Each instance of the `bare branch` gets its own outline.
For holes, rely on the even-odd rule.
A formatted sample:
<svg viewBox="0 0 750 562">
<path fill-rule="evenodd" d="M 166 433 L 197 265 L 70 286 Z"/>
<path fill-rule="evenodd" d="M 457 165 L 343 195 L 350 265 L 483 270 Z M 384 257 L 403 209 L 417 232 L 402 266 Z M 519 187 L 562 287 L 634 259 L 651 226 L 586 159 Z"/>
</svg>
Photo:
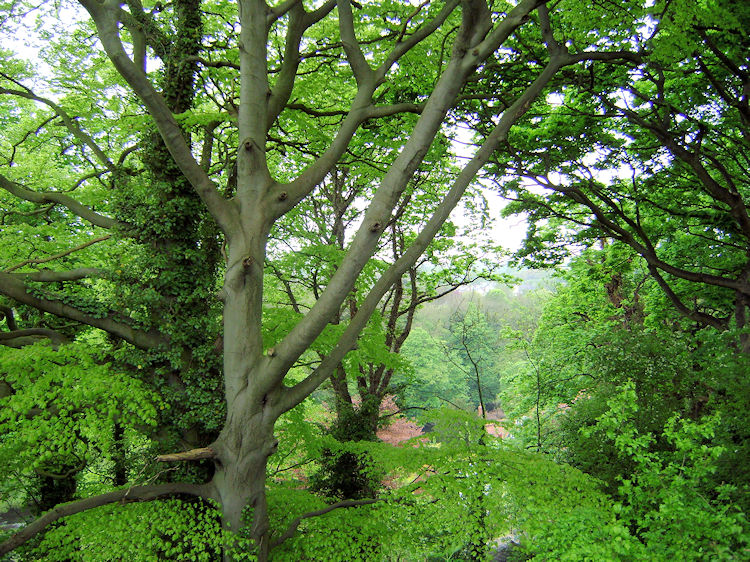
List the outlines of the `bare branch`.
<svg viewBox="0 0 750 562">
<path fill-rule="evenodd" d="M 22 279 L 39 282 L 57 282 L 74 281 L 94 277 L 102 277 L 106 275 L 106 271 L 96 268 L 76 268 L 76 269 L 60 271 L 46 270 L 31 272 L 14 273 L 13 275 L 20 279 Z"/>
<path fill-rule="evenodd" d="M 355 35 L 352 11 L 351 8 L 351 0 L 338 0 L 339 28 L 342 42 L 346 56 L 353 73 L 358 86 L 361 87 L 366 83 L 374 81 L 375 75 L 372 69 L 367 62 Z"/>
<path fill-rule="evenodd" d="M 157 456 L 155 461 L 162 462 L 177 462 L 192 461 L 215 458 L 217 453 L 209 447 L 204 448 L 199 448 L 179 453 L 167 454 Z"/>
<path fill-rule="evenodd" d="M 67 256 L 99 242 L 105 241 L 111 238 L 111 235 L 106 235 L 91 240 L 77 246 L 58 253 L 44 258 L 28 259 L 21 262 L 4 270 L 5 273 L 9 273 L 27 265 L 46 263 Z M 67 280 L 65 279 L 53 279 L 56 280 Z M 43 279 L 35 279 L 39 281 Z"/>
</svg>

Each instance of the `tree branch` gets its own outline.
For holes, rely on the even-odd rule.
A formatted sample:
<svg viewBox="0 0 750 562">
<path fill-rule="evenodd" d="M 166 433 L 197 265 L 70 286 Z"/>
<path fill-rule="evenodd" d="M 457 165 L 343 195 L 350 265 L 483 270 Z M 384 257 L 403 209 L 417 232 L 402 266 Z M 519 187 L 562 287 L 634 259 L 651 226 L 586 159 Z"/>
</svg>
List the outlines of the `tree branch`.
<svg viewBox="0 0 750 562">
<path fill-rule="evenodd" d="M 359 89 L 330 147 L 295 179 L 287 184 L 281 184 L 269 193 L 270 200 L 267 207 L 272 210 L 274 219 L 282 216 L 295 206 L 318 185 L 333 168 L 348 148 L 349 144 L 360 124 L 367 119 L 372 103 L 372 97 L 375 87 L 373 82 Z M 290 104 L 295 110 L 304 107 L 299 104 Z"/>
<path fill-rule="evenodd" d="M 170 483 L 144 486 L 135 486 L 130 488 L 113 491 L 88 498 L 58 505 L 33 522 L 16 533 L 0 545 L 0 555 L 7 554 L 25 543 L 48 527 L 48 526 L 61 518 L 116 502 L 128 503 L 154 500 L 166 496 L 185 494 L 208 499 L 213 499 L 212 489 L 207 485 L 201 485 L 182 483 Z"/>
<path fill-rule="evenodd" d="M 665 280 L 655 265 L 648 264 L 648 268 L 650 273 L 662 290 L 677 309 L 679 311 L 688 318 L 706 326 L 711 326 L 720 331 L 725 331 L 728 327 L 728 318 L 724 319 L 717 318 L 711 315 L 687 307 Z"/>
<path fill-rule="evenodd" d="M 21 262 L 4 270 L 5 273 L 9 273 L 24 266 L 28 265 L 46 263 L 64 257 L 88 247 L 99 242 L 105 241 L 111 238 L 111 235 L 107 235 L 90 240 L 73 248 L 66 250 L 45 258 L 28 259 Z M 34 279 L 37 280 L 50 280 L 54 281 L 61 280 L 69 280 L 67 279 Z M 99 270 L 88 269 L 88 273 L 98 272 Z"/>
<path fill-rule="evenodd" d="M 112 218 L 97 213 L 68 195 L 57 192 L 38 192 L 30 190 L 0 174 L 0 187 L 17 197 L 27 201 L 40 204 L 51 203 L 58 204 L 63 206 L 76 215 L 96 226 L 107 229 L 112 229 L 118 226 L 122 226 L 125 224 Z"/>
<path fill-rule="evenodd" d="M 540 5 L 547 2 L 549 0 L 522 0 L 508 14 L 475 48 L 472 54 L 472 58 L 466 61 L 466 63 L 475 65 L 484 60 L 510 37 L 511 33 L 521 25 L 522 25 L 531 12 Z"/>
<path fill-rule="evenodd" d="M 216 456 L 216 452 L 208 446 L 203 448 L 199 448 L 184 452 L 160 455 L 156 457 L 156 461 L 161 462 L 179 462 L 192 461 L 215 458 Z"/>
<path fill-rule="evenodd" d="M 268 109 L 267 130 L 271 127 L 281 112 L 286 106 L 292 92 L 300 60 L 300 54 L 299 50 L 301 39 L 305 31 L 328 14 L 336 4 L 336 0 L 329 0 L 312 13 L 306 13 L 301 3 L 297 0 L 293 0 L 289 7 L 285 9 L 290 11 L 289 23 L 287 27 L 287 32 L 283 62 L 268 103 Z"/>
<path fill-rule="evenodd" d="M 570 197 L 577 203 L 582 205 L 590 210 L 599 222 L 599 228 L 607 232 L 629 246 L 645 259 L 647 263 L 673 276 L 690 281 L 731 289 L 748 295 L 750 290 L 746 284 L 737 280 L 711 274 L 689 271 L 673 265 L 662 260 L 658 255 L 650 240 L 642 233 L 643 243 L 639 242 L 631 232 L 607 216 L 606 212 L 579 189 L 575 188 L 570 188 L 542 182 L 542 186 Z M 624 214 L 613 204 L 609 207 L 623 219 Z"/>
<path fill-rule="evenodd" d="M 325 327 L 353 287 L 356 277 L 376 250 L 379 238 L 408 182 L 418 168 L 466 80 L 479 61 L 467 52 L 467 44 L 455 44 L 452 58 L 438 81 L 405 145 L 381 181 L 363 217 L 363 221 L 346 255 L 329 282 L 327 288 L 309 312 L 287 335 L 276 348 L 269 372 L 271 379 L 282 378 L 297 359 Z M 537 79 L 504 114 L 497 133 L 504 138 L 510 125 L 526 112 L 532 100 L 565 62 L 564 57 L 554 57 Z M 480 149 L 483 161 L 474 169 L 475 159 L 463 170 L 472 174 L 461 178 L 455 192 L 451 191 L 446 200 L 451 201 L 448 213 L 455 205 L 466 187 L 489 157 Z M 466 19 L 462 33 L 456 41 L 465 41 L 487 32 L 488 21 L 482 16 Z M 514 9 L 511 24 L 498 24 L 509 33 L 524 21 Z M 326 369 L 329 375 L 333 366 L 324 361 L 316 372 L 323 377 L 311 387 L 310 392 L 328 376 L 320 374 Z M 428 244 L 448 215 L 440 210 L 434 216 L 440 217 L 435 230 L 427 239 Z M 378 299 L 384 295 L 390 285 L 408 269 L 408 264 L 383 290 Z M 418 258 L 418 254 L 409 257 L 411 265 Z M 365 324 L 356 327 L 354 339 Z M 427 247 L 417 243 L 413 248 L 421 247 L 420 253 Z M 344 354 L 355 343 L 351 340 Z M 521 3 L 530 10 L 532 4 Z M 368 318 L 374 308 L 367 313 Z M 358 98 L 362 95 L 361 87 Z"/>
<path fill-rule="evenodd" d="M 268 114 L 266 122 L 266 130 L 268 131 L 278 117 L 288 101 L 293 89 L 300 60 L 299 46 L 305 29 L 305 11 L 301 3 L 295 2 L 290 9 L 289 20 L 286 33 L 286 38 L 283 61 L 280 70 L 268 101 Z"/>
<path fill-rule="evenodd" d="M 5 319 L 9 330 L 13 331 L 18 329 L 14 314 L 13 309 L 7 306 L 0 305 L 0 319 Z"/>
<path fill-rule="evenodd" d="M 273 24 L 285 14 L 297 5 L 301 5 L 301 0 L 285 0 L 280 4 L 267 10 L 266 21 L 269 30 Z"/>
<path fill-rule="evenodd" d="M 542 3 L 537 10 L 539 17 L 541 32 L 543 40 L 547 48 L 548 53 L 552 56 L 567 54 L 567 48 L 556 40 L 553 33 L 549 16 L 549 9 L 545 3 Z"/>
<path fill-rule="evenodd" d="M 372 95 L 379 80 L 385 77 L 390 67 L 398 58 L 423 39 L 435 32 L 456 6 L 455 0 L 451 0 L 432 22 L 416 32 L 405 42 L 400 44 L 374 74 L 373 80 L 358 82 L 358 91 L 335 139 L 327 151 L 291 183 L 278 186 L 269 193 L 269 208 L 273 210 L 274 219 L 280 217 L 292 208 L 318 184 L 333 167 L 347 148 L 350 141 L 360 124 L 372 115 L 377 117 L 377 110 L 372 110 Z M 444 90 L 460 86 L 477 65 L 483 61 L 519 26 L 523 24 L 528 13 L 539 4 L 539 0 L 526 0 L 513 9 L 492 34 L 493 41 L 484 40 L 481 53 L 477 48 L 471 56 L 466 56 L 465 44 L 454 53 L 456 60 L 462 59 L 459 68 L 452 68 L 448 79 L 444 78 L 448 70 L 444 72 L 436 88 L 424 108 L 422 115 L 430 109 L 436 112 L 443 112 L 437 106 L 449 99 L 448 108 L 454 103 L 458 93 L 447 94 Z M 477 19 L 477 29 L 467 30 L 470 35 L 475 36 L 486 32 L 491 23 L 488 17 Z M 341 0 L 345 10 L 350 9 L 349 0 Z M 434 120 L 434 114 L 424 121 Z M 435 103 L 436 98 L 441 100 Z M 372 72 L 368 65 L 368 71 Z M 339 11 L 341 16 L 341 5 Z"/>
<path fill-rule="evenodd" d="M 54 346 L 60 345 L 69 341 L 65 336 L 54 330 L 43 328 L 31 328 L 29 329 L 12 330 L 8 332 L 0 332 L 0 345 L 15 348 L 21 348 L 27 345 L 33 344 L 38 342 L 40 338 L 47 338 L 51 340 Z"/>
<path fill-rule="evenodd" d="M 14 273 L 13 275 L 20 279 L 39 282 L 57 282 L 74 281 L 94 277 L 103 277 L 107 272 L 96 268 L 76 268 L 76 269 L 60 271 L 46 270 L 31 272 Z"/>
<path fill-rule="evenodd" d="M 402 103 L 383 106 L 373 106 L 368 113 L 368 119 L 372 119 L 395 115 L 401 113 L 408 113 L 421 114 L 424 110 L 426 103 Z"/>
<path fill-rule="evenodd" d="M 306 513 L 294 519 L 289 526 L 279 538 L 272 541 L 271 548 L 275 548 L 293 536 L 301 523 L 305 519 L 321 516 L 337 509 L 343 508 L 354 507 L 373 504 L 385 500 L 381 499 L 363 499 L 359 500 L 344 500 L 315 511 Z"/>
<path fill-rule="evenodd" d="M 339 19 L 339 31 L 346 56 L 355 78 L 357 86 L 361 88 L 364 84 L 369 83 L 374 81 L 375 75 L 372 69 L 367 62 L 355 35 L 352 11 L 351 10 L 351 0 L 337 0 Z"/>
<path fill-rule="evenodd" d="M 156 330 L 142 331 L 130 325 L 131 319 L 119 316 L 111 312 L 105 315 L 96 315 L 84 312 L 61 301 L 40 297 L 28 291 L 24 283 L 24 277 L 31 274 L 13 274 L 0 272 L 0 293 L 19 302 L 58 316 L 71 319 L 103 330 L 125 340 L 142 349 L 150 349 L 167 343 L 167 339 Z"/>
</svg>

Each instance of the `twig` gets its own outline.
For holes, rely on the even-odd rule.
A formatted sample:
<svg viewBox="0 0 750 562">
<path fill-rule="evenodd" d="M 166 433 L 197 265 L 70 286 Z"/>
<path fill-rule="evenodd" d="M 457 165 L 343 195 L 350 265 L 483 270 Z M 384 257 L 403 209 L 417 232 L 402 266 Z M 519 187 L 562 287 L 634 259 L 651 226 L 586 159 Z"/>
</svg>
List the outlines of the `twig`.
<svg viewBox="0 0 750 562">
<path fill-rule="evenodd" d="M 111 238 L 111 235 L 107 235 L 97 238 L 96 238 L 78 246 L 53 255 L 46 258 L 31 259 L 25 260 L 3 271 L 9 273 L 26 265 L 45 263 L 71 254 L 94 244 Z"/>
</svg>

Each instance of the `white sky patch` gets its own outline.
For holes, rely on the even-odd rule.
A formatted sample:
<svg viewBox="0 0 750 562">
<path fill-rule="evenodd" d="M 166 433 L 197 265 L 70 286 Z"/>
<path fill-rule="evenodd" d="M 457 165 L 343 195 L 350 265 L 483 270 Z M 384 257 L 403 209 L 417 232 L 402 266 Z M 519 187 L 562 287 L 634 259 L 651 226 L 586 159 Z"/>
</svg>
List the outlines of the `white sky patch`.
<svg viewBox="0 0 750 562">
<path fill-rule="evenodd" d="M 502 217 L 502 210 L 507 206 L 508 201 L 502 197 L 490 185 L 475 178 L 475 185 L 480 187 L 487 201 L 489 215 L 492 221 L 484 233 L 485 240 L 495 243 L 512 252 L 519 249 L 525 237 L 527 229 L 527 223 L 525 217 L 518 215 L 506 218 Z M 455 129 L 455 140 L 452 145 L 453 153 L 458 157 L 459 165 L 463 165 L 473 156 L 477 148 L 473 143 L 473 133 L 469 127 L 463 126 Z M 450 215 L 450 220 L 454 222 L 460 229 L 468 225 L 469 219 L 464 205 L 460 203 Z"/>
</svg>

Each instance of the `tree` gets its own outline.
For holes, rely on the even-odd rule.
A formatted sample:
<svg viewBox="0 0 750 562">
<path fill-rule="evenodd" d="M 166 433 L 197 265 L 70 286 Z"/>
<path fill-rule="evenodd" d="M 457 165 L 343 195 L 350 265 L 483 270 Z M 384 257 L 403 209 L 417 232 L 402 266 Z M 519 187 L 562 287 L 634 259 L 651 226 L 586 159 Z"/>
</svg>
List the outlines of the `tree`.
<svg viewBox="0 0 750 562">
<path fill-rule="evenodd" d="M 742 412 L 747 411 L 747 327 L 748 173 L 744 155 L 747 151 L 746 38 L 740 28 L 749 16 L 746 5 L 718 2 L 699 5 L 656 1 L 650 10 L 650 23 L 638 58 L 615 70 L 594 63 L 575 73 L 564 72 L 561 97 L 542 100 L 528 114 L 530 127 L 517 127 L 498 163 L 521 180 L 502 186 L 514 201 L 509 210 L 528 213 L 532 224 L 521 258 L 536 263 L 553 263 L 570 256 L 573 245 L 587 249 L 574 271 L 573 285 L 586 281 L 598 287 L 597 304 L 592 306 L 592 291 L 573 290 L 546 342 L 554 351 L 546 356 L 569 369 L 577 384 L 565 385 L 560 401 L 569 404 L 580 390 L 582 398 L 563 419 L 563 456 L 608 481 L 612 492 L 620 490 L 623 479 L 637 491 L 624 493 L 642 521 L 652 520 L 657 508 L 639 500 L 660 477 L 675 471 L 678 459 L 696 464 L 677 474 L 661 507 L 693 504 L 693 485 L 712 497 L 711 510 L 733 510 L 732 500 L 744 508 L 744 469 L 735 454 L 742 455 L 748 441 Z M 677 423 L 695 433 L 695 446 L 715 447 L 713 461 L 681 449 L 674 430 Z M 631 425 L 627 432 L 606 431 L 596 420 L 618 417 Z M 557 138 L 562 130 L 566 141 L 543 153 L 534 146 L 535 138 Z M 630 391 L 637 399 L 627 417 L 616 411 L 617 398 Z M 723 418 L 721 435 L 715 431 L 714 415 Z M 598 427 L 582 436 L 578 429 L 586 424 Z M 685 476 L 692 484 L 681 488 Z M 724 481 L 732 490 L 721 491 Z"/>
<path fill-rule="evenodd" d="M 394 372 L 405 368 L 399 354 L 411 331 L 415 313 L 419 307 L 480 278 L 497 278 L 493 273 L 502 255 L 492 244 L 470 244 L 451 236 L 458 228 L 448 220 L 418 261 L 386 292 L 358 345 L 334 370 L 330 380 L 336 417 L 328 431 L 340 442 L 375 440 L 381 417 L 381 406 L 386 396 L 398 391 L 392 383 Z M 361 218 L 371 190 L 372 168 L 388 160 L 387 152 L 369 142 L 369 135 L 357 140 L 365 149 L 350 147 L 349 154 L 314 193 L 277 224 L 273 231 L 269 259 L 270 279 L 279 278 L 273 285 L 281 289 L 273 300 L 278 314 L 299 316 L 311 298 L 316 298 L 323 292 L 346 250 L 351 231 Z M 451 177 L 452 169 L 438 164 L 446 155 L 447 141 L 440 137 L 407 187 L 407 193 L 393 214 L 400 219 L 391 223 L 384 233 L 379 248 L 331 323 L 339 326 L 357 313 L 363 297 L 368 294 L 377 275 L 401 257 L 410 240 L 417 236 L 429 215 L 428 211 L 439 199 L 442 187 Z M 367 483 L 356 468 L 360 463 L 353 454 L 341 451 L 328 458 L 315 485 L 332 496 L 370 497 L 377 482 Z M 465 197 L 464 207 L 471 205 L 475 215 L 463 229 L 465 235 L 476 234 L 487 221 L 486 204 L 477 190 Z M 320 361 L 328 351 L 326 347 L 315 349 Z M 310 364 L 316 364 L 316 358 L 309 357 Z M 353 158 L 361 153 L 367 157 Z M 349 486 L 356 481 L 362 485 Z"/>
<path fill-rule="evenodd" d="M 747 69 L 743 67 L 748 44 L 744 28 L 750 15 L 746 4 L 719 2 L 701 4 L 657 2 L 646 11 L 649 29 L 637 58 L 616 70 L 593 63 L 574 72 L 565 72 L 560 99 L 541 100 L 529 116 L 529 125 L 510 137 L 499 165 L 543 190 L 529 190 L 517 180 L 500 187 L 507 196 L 516 200 L 508 212 L 528 212 L 532 224 L 523 254 L 533 260 L 552 262 L 567 254 L 565 243 L 587 246 L 612 239 L 624 243 L 646 261 L 648 269 L 672 305 L 693 322 L 721 331 L 736 328 L 737 346 L 745 352 L 750 350 L 747 332 L 750 222 L 748 212 L 750 181 L 746 159 L 748 135 Z M 539 151 L 538 138 L 562 138 L 557 133 L 564 130 L 564 142 L 551 151 Z M 572 30 L 568 40 L 575 43 L 580 37 Z"/>
<path fill-rule="evenodd" d="M 5 141 L 9 164 L 26 157 L 23 166 L 5 166 L 0 186 L 15 199 L 33 204 L 30 213 L 62 213 L 58 236 L 45 239 L 60 250 L 41 259 L 36 247 L 0 274 L 0 292 L 16 303 L 101 330 L 134 347 L 157 352 L 178 371 L 188 358 L 170 353 L 178 338 L 167 321 L 155 326 L 147 308 L 98 300 L 97 295 L 111 286 L 121 229 L 138 231 L 157 222 L 186 217 L 184 209 L 132 225 L 115 217 L 117 197 L 150 189 L 127 164 L 139 128 L 155 126 L 177 168 L 163 175 L 152 166 L 153 179 L 170 183 L 185 178 L 220 233 L 225 261 L 220 299 L 223 303 L 222 370 L 226 416 L 211 446 L 170 458 L 181 461 L 209 457 L 214 460 L 214 474 L 205 484 L 169 483 L 112 492 L 58 507 L 2 544 L 0 553 L 8 552 L 60 517 L 122 499 L 141 500 L 182 493 L 218 501 L 226 528 L 240 530 L 245 508 L 251 512 L 251 535 L 261 560 L 267 558 L 270 544 L 265 482 L 267 459 L 277 446 L 273 432 L 276 419 L 297 405 L 330 376 L 351 349 L 385 294 L 416 263 L 477 173 L 560 69 L 589 59 L 614 60 L 632 56 L 620 51 L 598 52 L 582 45 L 571 50 L 554 38 L 545 1 L 525 0 L 514 6 L 490 7 L 482 1 L 450 1 L 443 5 L 367 5 L 330 1 L 311 9 L 294 0 L 271 6 L 255 0 L 241 0 L 235 16 L 224 6 L 185 2 L 168 6 L 80 0 L 90 19 L 81 23 L 56 54 L 60 103 L 36 94 L 25 83 L 30 73 L 15 62 L 6 64 L 2 88 L 13 114 L 31 102 L 42 105 L 19 142 Z M 307 198 L 334 169 L 364 127 L 382 127 L 389 146 L 395 132 L 382 124 L 403 113 L 416 115 L 379 175 L 361 224 L 325 288 L 306 313 L 268 347 L 263 340 L 264 278 L 269 238 L 275 223 Z M 495 114 L 491 132 L 442 194 L 420 232 L 378 277 L 319 364 L 298 383 L 285 379 L 290 370 L 331 324 L 377 249 L 382 232 L 401 217 L 393 213 L 408 192 L 407 187 L 453 108 L 479 95 L 462 89 L 474 77 L 496 76 L 504 64 L 521 69 Z M 32 153 L 34 130 L 60 136 L 62 152 Z M 75 90 L 79 71 L 88 67 L 104 80 L 83 99 Z M 548 48 L 526 66 L 523 39 L 531 34 Z M 408 70 L 429 56 L 431 81 L 410 81 Z M 36 270 L 34 266 L 72 255 L 73 269 Z M 57 181 L 84 187 L 77 198 L 53 188 Z M 155 243 L 154 253 L 178 248 L 168 236 Z M 192 106 L 179 98 L 189 94 L 192 79 L 201 85 Z M 180 251 L 202 250 L 219 239 L 217 234 Z M 110 243 L 109 252 L 80 253 L 100 241 Z M 147 116 L 129 114 L 130 105 L 117 100 L 118 96 L 145 109 Z M 166 275 L 185 265 L 166 261 L 157 270 Z M 150 288 L 168 295 L 180 278 Z M 178 199 L 167 194 L 158 203 L 166 212 Z M 184 81 L 158 83 L 173 70 Z M 155 57 L 167 68 L 149 72 Z M 64 294 L 53 294 L 50 283 L 62 284 Z M 105 95 L 85 103 L 97 89 Z M 493 88 L 479 96 L 494 98 Z M 132 212 L 146 208 L 137 201 Z"/>
<path fill-rule="evenodd" d="M 403 403 L 408 407 L 438 408 L 444 406 L 447 400 L 461 407 L 469 408 L 471 403 L 468 382 L 464 374 L 451 362 L 446 360 L 445 340 L 438 338 L 419 325 L 412 332 L 404 345 L 403 354 L 410 366 L 409 371 L 397 377 L 397 383 L 403 386 Z"/>
<path fill-rule="evenodd" d="M 469 302 L 464 310 L 455 311 L 450 320 L 450 335 L 445 350 L 446 356 L 465 377 L 468 385 L 472 403 L 479 408 L 482 418 L 486 419 L 488 404 L 492 403 L 499 389 L 499 377 L 496 364 L 499 359 L 497 349 L 499 338 L 497 332 L 490 327 L 485 313 L 475 302 Z"/>
<path fill-rule="evenodd" d="M 624 244 L 617 243 L 587 250 L 570 264 L 565 284 L 551 302 L 528 351 L 547 376 L 543 407 L 550 420 L 546 451 L 604 482 L 608 494 L 618 503 L 623 523 L 639 528 L 633 533 L 658 559 L 720 557 L 722 552 L 740 552 L 746 540 L 747 478 L 744 459 L 748 444 L 747 423 L 740 420 L 747 410 L 746 382 L 749 358 L 729 345 L 735 335 L 699 329 L 672 307 L 665 307 L 660 285 L 649 276 L 647 265 Z"/>
</svg>

